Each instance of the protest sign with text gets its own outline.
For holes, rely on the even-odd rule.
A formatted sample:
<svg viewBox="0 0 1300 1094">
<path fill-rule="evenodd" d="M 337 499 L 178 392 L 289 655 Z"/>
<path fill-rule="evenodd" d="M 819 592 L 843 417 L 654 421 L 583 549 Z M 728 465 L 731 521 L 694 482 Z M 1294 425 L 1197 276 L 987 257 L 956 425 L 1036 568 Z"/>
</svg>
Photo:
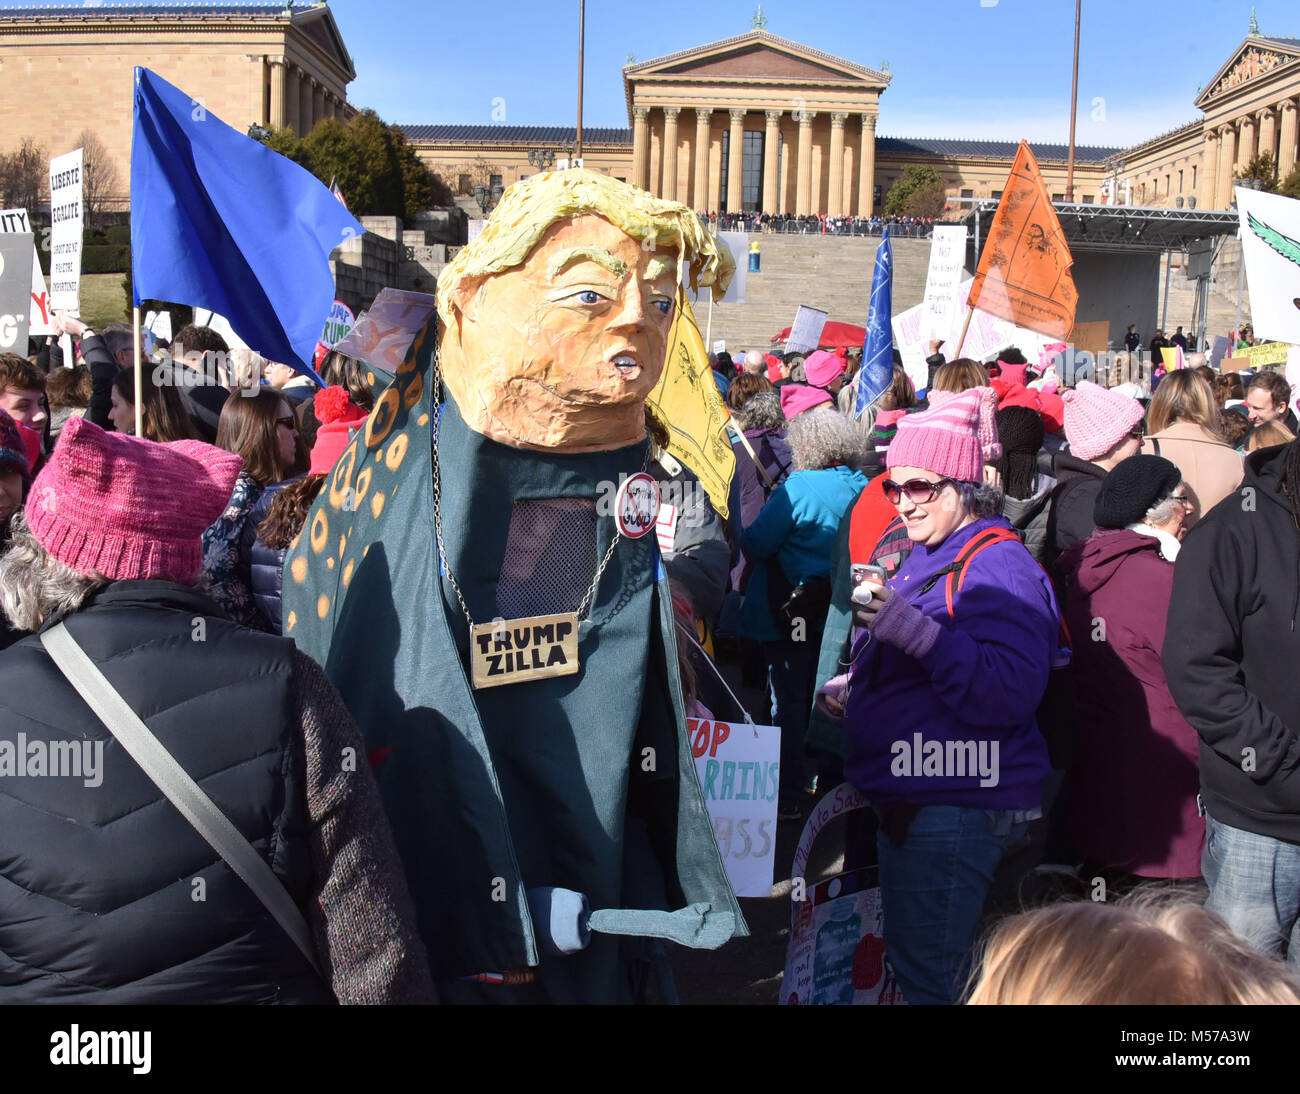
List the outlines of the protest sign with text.
<svg viewBox="0 0 1300 1094">
<path fill-rule="evenodd" d="M 34 238 L 28 233 L 0 234 L 0 351 L 26 356 L 29 323 L 30 283 L 29 261 Z"/>
<path fill-rule="evenodd" d="M 775 857 L 779 777 L 780 727 L 712 721 L 690 718 L 686 719 L 699 779 L 726 869 L 736 894 L 743 897 L 767 897 L 771 895 Z"/>
<path fill-rule="evenodd" d="M 1240 235 L 1250 302 L 1252 325 L 1257 336 L 1286 344 L 1300 344 L 1300 309 L 1295 302 L 1300 293 L 1300 200 L 1238 186 L 1234 188 L 1240 219 Z"/>
<path fill-rule="evenodd" d="M 53 309 L 79 316 L 79 284 L 81 269 L 83 233 L 83 149 L 78 149 L 50 160 L 49 178 L 51 213 L 50 302 Z"/>
<path fill-rule="evenodd" d="M 54 329 L 50 323 L 50 303 L 35 244 L 33 242 L 32 255 L 30 322 L 29 336 L 42 336 L 52 334 Z M 33 232 L 26 209 L 0 210 L 0 233 Z"/>
</svg>

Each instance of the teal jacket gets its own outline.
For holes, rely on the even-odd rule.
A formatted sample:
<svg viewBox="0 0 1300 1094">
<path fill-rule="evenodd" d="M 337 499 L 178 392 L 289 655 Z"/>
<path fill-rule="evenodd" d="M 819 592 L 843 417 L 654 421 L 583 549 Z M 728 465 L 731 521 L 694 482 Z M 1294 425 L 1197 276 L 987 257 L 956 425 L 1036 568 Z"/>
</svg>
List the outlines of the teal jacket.
<svg viewBox="0 0 1300 1094">
<path fill-rule="evenodd" d="M 756 563 L 747 586 L 740 616 L 740 634 L 758 641 L 776 641 L 784 637 L 772 612 L 777 605 L 769 603 L 768 568 L 778 563 L 792 587 L 810 578 L 830 576 L 830 562 L 840 524 L 845 513 L 867 485 L 866 475 L 840 465 L 822 470 L 794 471 L 772 494 L 761 512 L 744 534 L 742 544 L 745 554 Z"/>
</svg>

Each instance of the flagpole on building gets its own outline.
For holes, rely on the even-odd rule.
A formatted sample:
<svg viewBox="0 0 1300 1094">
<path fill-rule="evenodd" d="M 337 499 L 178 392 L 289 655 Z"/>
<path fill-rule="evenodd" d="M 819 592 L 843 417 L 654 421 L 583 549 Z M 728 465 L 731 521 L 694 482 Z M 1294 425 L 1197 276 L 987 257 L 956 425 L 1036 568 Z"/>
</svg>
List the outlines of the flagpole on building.
<svg viewBox="0 0 1300 1094">
<path fill-rule="evenodd" d="M 1074 202 L 1074 176 L 1078 75 L 1081 13 L 1081 0 L 1076 0 L 1076 17 L 1073 64 L 1069 137 L 1069 144 L 1065 198 L 1067 202 Z"/>
<path fill-rule="evenodd" d="M 142 379 L 141 339 L 140 309 L 138 305 L 133 305 L 134 385 L 135 431 L 136 437 L 143 437 L 142 418 L 143 402 Z"/>
<path fill-rule="evenodd" d="M 578 59 L 578 77 L 577 100 L 576 131 L 574 158 L 576 162 L 582 159 L 583 98 L 584 39 L 585 17 L 585 0 L 580 0 L 579 7 L 580 11 L 579 26 Z"/>
</svg>

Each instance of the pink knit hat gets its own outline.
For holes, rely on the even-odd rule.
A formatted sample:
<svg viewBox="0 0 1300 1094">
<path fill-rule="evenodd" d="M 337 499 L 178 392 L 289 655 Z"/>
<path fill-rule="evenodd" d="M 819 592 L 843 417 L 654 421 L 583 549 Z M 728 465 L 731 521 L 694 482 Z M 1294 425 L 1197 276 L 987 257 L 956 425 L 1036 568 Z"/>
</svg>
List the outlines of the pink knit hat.
<svg viewBox="0 0 1300 1094">
<path fill-rule="evenodd" d="M 998 398 L 991 387 L 977 387 L 952 396 L 937 407 L 907 416 L 899 421 L 896 435 L 889 447 L 887 461 L 889 467 L 919 467 L 961 482 L 982 482 L 984 463 L 1001 457 L 1002 449 L 998 442 L 995 418 Z"/>
<path fill-rule="evenodd" d="M 33 484 L 26 505 L 26 520 L 34 535 L 49 554 L 79 573 L 96 573 L 112 580 L 165 580 L 192 584 L 200 570 L 202 533 L 220 516 L 230 499 L 243 462 L 239 456 L 195 440 L 159 443 L 103 430 L 83 418 L 73 417 L 65 424 L 50 459 Z"/>
<path fill-rule="evenodd" d="M 817 350 L 807 356 L 804 363 L 805 375 L 810 385 L 824 388 L 844 373 L 844 361 L 834 354 L 823 350 Z"/>
<path fill-rule="evenodd" d="M 832 398 L 828 392 L 821 388 L 792 383 L 781 386 L 781 407 L 786 419 L 792 419 L 799 414 L 820 405 L 832 403 Z"/>
<path fill-rule="evenodd" d="M 1136 400 L 1088 381 L 1080 381 L 1074 389 L 1063 392 L 1061 396 L 1064 403 L 1064 426 L 1071 454 L 1083 460 L 1091 460 L 1111 450 L 1142 421 L 1144 410 Z"/>
</svg>

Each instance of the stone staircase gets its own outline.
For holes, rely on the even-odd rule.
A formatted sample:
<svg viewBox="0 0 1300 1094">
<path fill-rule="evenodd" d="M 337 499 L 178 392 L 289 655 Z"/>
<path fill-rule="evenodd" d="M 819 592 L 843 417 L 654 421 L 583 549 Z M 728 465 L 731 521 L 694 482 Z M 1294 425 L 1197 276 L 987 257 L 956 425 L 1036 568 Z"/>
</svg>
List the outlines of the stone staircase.
<svg viewBox="0 0 1300 1094">
<path fill-rule="evenodd" d="M 830 320 L 866 325 L 878 237 L 853 237 L 753 234 L 748 239 L 760 243 L 761 274 L 748 274 L 745 303 L 714 305 L 712 313 L 711 340 L 725 340 L 732 355 L 750 348 L 769 349 L 772 336 L 791 324 L 798 306 L 802 304 L 828 311 Z M 923 297 L 930 250 L 929 239 L 891 239 L 894 259 L 893 308 L 896 314 L 919 303 Z M 702 335 L 708 325 L 708 306 L 702 302 L 696 313 Z"/>
</svg>

